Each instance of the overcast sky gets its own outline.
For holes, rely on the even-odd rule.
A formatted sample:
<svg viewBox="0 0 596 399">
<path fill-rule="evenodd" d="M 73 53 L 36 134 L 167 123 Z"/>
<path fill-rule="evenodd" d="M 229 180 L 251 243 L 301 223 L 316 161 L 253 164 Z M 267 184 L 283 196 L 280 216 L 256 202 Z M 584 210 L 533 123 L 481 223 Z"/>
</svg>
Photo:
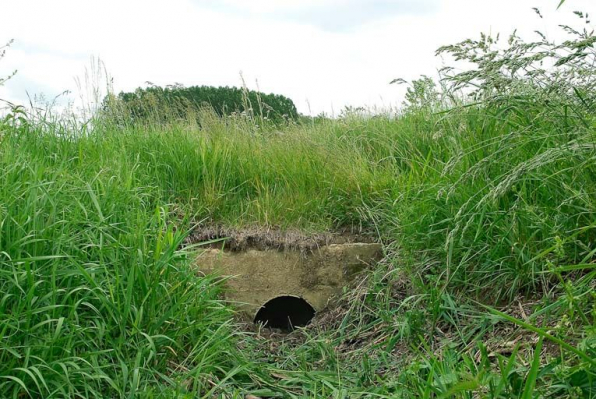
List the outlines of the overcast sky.
<svg viewBox="0 0 596 399">
<path fill-rule="evenodd" d="M 149 81 L 159 85 L 178 83 L 186 85 L 241 85 L 241 72 L 249 88 L 270 92 L 282 94 L 293 99 L 299 110 L 305 114 L 324 112 L 337 114 L 346 106 L 390 107 L 400 104 L 404 88 L 388 84 L 394 77 L 410 80 L 424 74 L 434 76 L 445 61 L 434 56 L 436 47 L 479 36 L 482 31 L 508 35 L 516 28 L 527 38 L 536 28 L 553 37 L 560 37 L 556 24 L 572 21 L 571 10 L 581 10 L 596 13 L 596 0 L 569 0 L 556 13 L 557 0 L 172 0 L 164 1 L 142 0 L 0 0 L 0 44 L 14 38 L 14 43 L 0 63 L 0 78 L 17 68 L 17 75 L 0 88 L 0 98 L 23 103 L 28 95 L 43 94 L 49 99 L 68 89 L 78 98 L 76 77 L 84 81 L 85 70 L 91 71 L 92 58 L 100 58 L 111 76 L 115 92 L 134 90 Z M 545 16 L 541 21 L 531 8 L 538 6 Z"/>
</svg>

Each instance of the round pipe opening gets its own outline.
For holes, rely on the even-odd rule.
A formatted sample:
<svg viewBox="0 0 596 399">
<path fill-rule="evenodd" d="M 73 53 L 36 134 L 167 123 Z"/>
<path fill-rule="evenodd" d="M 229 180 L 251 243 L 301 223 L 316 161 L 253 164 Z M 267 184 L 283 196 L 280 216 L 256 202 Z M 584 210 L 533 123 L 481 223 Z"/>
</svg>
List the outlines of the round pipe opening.
<svg viewBox="0 0 596 399">
<path fill-rule="evenodd" d="M 280 329 L 284 331 L 291 331 L 297 327 L 304 327 L 312 320 L 315 314 L 315 310 L 307 301 L 299 297 L 286 295 L 276 297 L 270 300 L 259 309 L 254 319 L 255 324 L 261 324 L 269 328 Z"/>
</svg>

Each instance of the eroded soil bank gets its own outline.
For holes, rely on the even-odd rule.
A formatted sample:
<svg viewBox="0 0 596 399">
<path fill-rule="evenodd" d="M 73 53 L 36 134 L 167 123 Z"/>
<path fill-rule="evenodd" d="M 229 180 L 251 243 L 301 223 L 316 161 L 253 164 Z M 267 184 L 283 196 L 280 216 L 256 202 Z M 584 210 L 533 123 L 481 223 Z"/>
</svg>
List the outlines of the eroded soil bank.
<svg viewBox="0 0 596 399">
<path fill-rule="evenodd" d="M 260 250 L 288 250 L 311 251 L 324 246 L 335 244 L 360 243 L 375 243 L 379 240 L 371 234 L 347 229 L 333 232 L 319 232 L 309 233 L 299 230 L 285 230 L 257 227 L 249 227 L 240 229 L 221 226 L 203 226 L 195 229 L 186 240 L 187 244 L 215 241 L 207 246 L 214 248 L 224 248 L 231 251 L 245 251 L 249 249 Z"/>
</svg>

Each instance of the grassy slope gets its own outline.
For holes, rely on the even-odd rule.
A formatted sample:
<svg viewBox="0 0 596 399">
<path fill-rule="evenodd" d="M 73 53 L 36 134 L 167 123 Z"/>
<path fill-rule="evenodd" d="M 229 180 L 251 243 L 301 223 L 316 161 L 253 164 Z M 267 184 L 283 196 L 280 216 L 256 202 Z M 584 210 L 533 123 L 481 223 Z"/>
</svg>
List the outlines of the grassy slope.
<svg viewBox="0 0 596 399">
<path fill-rule="evenodd" d="M 186 123 L 164 127 L 123 127 L 99 121 L 93 134 L 73 135 L 58 124 L 2 125 L 0 136 L 0 391 L 9 396 L 174 396 L 225 393 L 231 397 L 245 393 L 307 397 L 378 397 L 494 396 L 527 396 L 532 388 L 545 394 L 568 395 L 588 392 L 583 384 L 594 384 L 594 276 L 593 267 L 596 218 L 596 123 L 590 116 L 570 117 L 564 110 L 533 103 L 461 108 L 448 113 L 412 112 L 399 119 L 348 117 L 340 120 L 274 129 L 257 128 L 251 121 L 204 116 L 202 127 Z M 262 338 L 237 331 L 228 308 L 216 299 L 218 287 L 189 269 L 189 250 L 178 247 L 192 221 L 206 219 L 218 224 L 294 227 L 312 231 L 351 225 L 376 230 L 387 243 L 387 259 L 341 302 L 333 318 L 271 348 Z M 511 312 L 535 328 L 533 332 L 483 308 L 478 301 Z M 520 314 L 518 301 L 526 307 Z"/>
</svg>

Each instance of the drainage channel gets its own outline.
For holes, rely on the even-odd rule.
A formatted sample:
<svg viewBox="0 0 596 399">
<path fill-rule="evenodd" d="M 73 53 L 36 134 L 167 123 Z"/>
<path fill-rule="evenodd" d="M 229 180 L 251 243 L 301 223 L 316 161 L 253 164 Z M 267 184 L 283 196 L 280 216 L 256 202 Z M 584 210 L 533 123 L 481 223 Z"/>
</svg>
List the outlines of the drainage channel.
<svg viewBox="0 0 596 399">
<path fill-rule="evenodd" d="M 273 298 L 266 303 L 258 310 L 254 319 L 254 324 L 260 324 L 265 327 L 280 329 L 283 331 L 291 331 L 298 327 L 306 327 L 314 317 L 316 311 L 305 299 L 293 296 L 285 295 Z"/>
</svg>

